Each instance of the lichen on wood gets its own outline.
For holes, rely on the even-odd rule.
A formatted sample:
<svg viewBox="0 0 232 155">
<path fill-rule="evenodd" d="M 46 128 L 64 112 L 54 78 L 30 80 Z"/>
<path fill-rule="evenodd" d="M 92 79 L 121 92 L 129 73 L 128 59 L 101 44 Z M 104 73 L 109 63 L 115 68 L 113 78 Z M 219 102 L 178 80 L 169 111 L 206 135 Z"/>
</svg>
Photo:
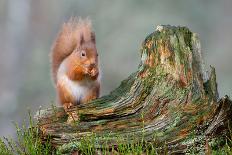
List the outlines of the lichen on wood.
<svg viewBox="0 0 232 155">
<path fill-rule="evenodd" d="M 200 43 L 197 34 L 193 33 L 186 27 L 178 27 L 166 25 L 162 25 L 157 27 L 156 31 L 146 37 L 141 49 L 141 61 L 137 71 L 129 76 L 126 80 L 122 81 L 119 87 L 107 95 L 92 101 L 89 103 L 73 107 L 68 111 L 78 113 L 80 120 L 71 124 L 67 124 L 67 113 L 60 107 L 55 107 L 39 111 L 36 116 L 41 133 L 41 138 L 45 139 L 50 137 L 53 146 L 57 147 L 60 152 L 70 152 L 74 150 L 78 150 L 78 143 L 80 139 L 93 133 L 101 137 L 111 135 L 107 142 L 112 146 L 117 146 L 116 137 L 120 136 L 129 143 L 135 137 L 153 143 L 155 138 L 155 143 L 156 147 L 160 147 L 165 143 L 169 152 L 182 153 L 186 153 L 193 147 L 196 142 L 199 144 L 195 149 L 199 152 L 204 152 L 206 144 L 213 147 L 220 136 L 227 136 L 232 115 L 232 104 L 227 96 L 221 99 L 218 98 L 215 68 L 212 67 L 210 72 L 205 71 L 201 53 Z M 95 146 L 101 150 L 101 142 L 105 138 L 99 139 L 99 143 Z"/>
</svg>

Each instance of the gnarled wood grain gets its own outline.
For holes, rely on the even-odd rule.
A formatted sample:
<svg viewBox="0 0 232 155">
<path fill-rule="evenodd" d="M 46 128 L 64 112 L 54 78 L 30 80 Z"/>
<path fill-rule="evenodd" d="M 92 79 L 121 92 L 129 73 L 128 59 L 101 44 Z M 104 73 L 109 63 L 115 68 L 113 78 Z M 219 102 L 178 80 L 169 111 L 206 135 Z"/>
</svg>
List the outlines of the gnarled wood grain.
<svg viewBox="0 0 232 155">
<path fill-rule="evenodd" d="M 103 137 L 110 133 L 111 137 L 108 141 L 110 145 L 117 145 L 116 140 L 116 136 L 127 137 L 123 140 L 130 142 L 135 136 L 139 139 L 143 138 L 146 141 L 155 142 L 157 147 L 161 146 L 165 143 L 168 147 L 169 152 L 177 152 L 182 153 L 187 152 L 193 147 L 196 142 L 199 143 L 197 149 L 201 152 L 205 151 L 205 145 L 216 145 L 218 137 L 228 134 L 229 123 L 231 123 L 232 111 L 232 104 L 227 96 L 221 99 L 218 96 L 215 69 L 211 67 L 210 72 L 205 71 L 200 49 L 200 44 L 197 35 L 185 27 L 163 26 L 158 26 L 156 31 L 146 37 L 141 49 L 141 62 L 137 71 L 129 76 L 126 80 L 122 81 L 121 85 L 109 94 L 84 105 L 79 105 L 70 109 L 69 112 L 74 113 L 78 113 L 81 121 L 70 124 L 67 123 L 68 114 L 60 107 L 55 107 L 48 109 L 39 111 L 36 116 L 41 133 L 41 138 L 45 139 L 50 135 L 52 144 L 62 152 L 69 152 L 78 149 L 78 140 L 93 133 Z M 95 146 L 101 148 L 101 141 Z"/>
</svg>

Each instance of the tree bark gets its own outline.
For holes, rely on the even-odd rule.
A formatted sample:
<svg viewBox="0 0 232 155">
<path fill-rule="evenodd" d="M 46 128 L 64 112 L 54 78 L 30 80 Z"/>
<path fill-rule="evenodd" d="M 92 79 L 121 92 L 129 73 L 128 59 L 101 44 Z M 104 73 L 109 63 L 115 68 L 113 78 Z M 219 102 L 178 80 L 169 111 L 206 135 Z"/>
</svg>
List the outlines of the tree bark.
<svg viewBox="0 0 232 155">
<path fill-rule="evenodd" d="M 200 43 L 197 35 L 185 27 L 163 26 L 158 26 L 155 32 L 146 37 L 142 45 L 141 54 L 141 62 L 136 72 L 132 74 L 125 80 L 121 82 L 121 85 L 109 94 L 86 104 L 76 106 L 69 109 L 68 113 L 76 113 L 80 118 L 79 122 L 67 123 L 68 114 L 64 111 L 62 107 L 55 107 L 39 111 L 36 116 L 42 139 L 50 137 L 53 146 L 57 147 L 60 152 L 70 152 L 78 149 L 78 142 L 81 138 L 94 133 L 99 136 L 103 136 L 111 135 L 108 141 L 110 145 L 117 146 L 116 137 L 122 137 L 128 142 L 135 137 L 153 143 L 158 147 L 161 147 L 165 144 L 170 153 L 186 153 L 194 147 L 199 152 L 204 152 L 218 144 L 221 137 L 226 136 L 229 132 L 229 125 L 231 124 L 232 110 L 232 104 L 227 96 L 221 99 L 218 96 L 215 70 L 212 66 L 210 72 L 204 71 L 204 65 L 201 54 Z M 97 148 L 101 148 L 101 144 L 96 146 Z"/>
</svg>

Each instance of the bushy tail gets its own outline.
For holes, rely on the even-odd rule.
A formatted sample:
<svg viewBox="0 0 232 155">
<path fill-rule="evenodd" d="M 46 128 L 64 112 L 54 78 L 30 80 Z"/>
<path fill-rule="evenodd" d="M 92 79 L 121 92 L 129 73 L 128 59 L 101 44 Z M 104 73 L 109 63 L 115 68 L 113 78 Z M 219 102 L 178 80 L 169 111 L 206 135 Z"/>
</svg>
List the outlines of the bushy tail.
<svg viewBox="0 0 232 155">
<path fill-rule="evenodd" d="M 62 28 L 59 33 L 53 45 L 51 53 L 52 76 L 55 83 L 56 85 L 57 79 L 57 72 L 60 65 L 64 59 L 72 53 L 74 49 L 79 47 L 81 46 L 81 42 L 86 41 L 84 42 L 93 41 L 95 42 L 95 36 L 93 31 L 92 30 L 92 26 L 91 21 L 87 18 L 88 19 L 75 18 L 71 18 L 68 22 L 63 24 Z"/>
</svg>

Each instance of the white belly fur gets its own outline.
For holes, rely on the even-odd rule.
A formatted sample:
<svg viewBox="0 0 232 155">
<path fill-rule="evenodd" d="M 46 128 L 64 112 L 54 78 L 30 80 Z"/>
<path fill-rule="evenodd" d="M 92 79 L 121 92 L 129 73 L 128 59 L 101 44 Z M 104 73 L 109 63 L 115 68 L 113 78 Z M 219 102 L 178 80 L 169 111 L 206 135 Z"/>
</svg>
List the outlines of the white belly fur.
<svg viewBox="0 0 232 155">
<path fill-rule="evenodd" d="M 75 81 L 70 80 L 66 75 L 63 75 L 63 76 L 59 78 L 58 83 L 59 81 L 63 83 L 61 84 L 66 86 L 65 87 L 69 90 L 70 90 L 71 96 L 73 96 L 77 102 L 78 101 L 79 101 L 86 96 L 87 92 L 89 92 L 91 90 L 91 86 L 88 84 L 86 85 L 81 82 Z"/>
</svg>

